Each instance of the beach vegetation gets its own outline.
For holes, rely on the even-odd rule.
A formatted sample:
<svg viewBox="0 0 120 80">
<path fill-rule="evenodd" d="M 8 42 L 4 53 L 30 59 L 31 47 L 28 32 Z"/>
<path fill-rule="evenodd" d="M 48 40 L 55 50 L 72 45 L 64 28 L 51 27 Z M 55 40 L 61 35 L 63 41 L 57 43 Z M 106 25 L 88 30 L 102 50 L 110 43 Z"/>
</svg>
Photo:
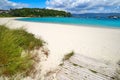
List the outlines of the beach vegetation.
<svg viewBox="0 0 120 80">
<path fill-rule="evenodd" d="M 23 8 L 19 9 L 15 9 L 5 10 L 7 11 L 3 10 L 4 11 L 0 13 L 0 17 L 70 17 L 71 15 L 71 13 L 63 11 L 56 10 L 50 9 L 46 9 L 42 8 L 44 9 L 36 8 Z"/>
<path fill-rule="evenodd" d="M 9 77 L 20 73 L 29 71 L 30 67 L 32 67 L 34 63 L 34 60 L 30 57 L 32 57 L 32 54 L 30 54 L 30 50 L 31 51 L 35 49 L 38 49 L 44 45 L 44 41 L 40 39 L 35 38 L 33 34 L 26 32 L 25 29 L 21 28 L 22 29 L 10 29 L 3 25 L 0 25 L 0 76 L 7 76 Z M 21 54 L 24 51 L 27 55 L 23 57 L 22 58 Z"/>
<path fill-rule="evenodd" d="M 74 52 L 73 51 L 69 53 L 64 56 L 63 61 L 68 60 L 74 55 Z"/>
</svg>

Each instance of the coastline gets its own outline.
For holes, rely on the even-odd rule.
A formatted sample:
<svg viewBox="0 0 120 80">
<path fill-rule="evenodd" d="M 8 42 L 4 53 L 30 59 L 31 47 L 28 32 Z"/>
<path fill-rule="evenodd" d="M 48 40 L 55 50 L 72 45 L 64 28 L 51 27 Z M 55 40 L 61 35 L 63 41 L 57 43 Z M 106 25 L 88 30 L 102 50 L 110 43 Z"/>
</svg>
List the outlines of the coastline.
<svg viewBox="0 0 120 80">
<path fill-rule="evenodd" d="M 119 27 L 107 26 L 99 25 L 95 25 L 83 24 L 77 24 L 69 23 L 71 24 L 66 23 L 62 23 L 52 22 L 40 22 L 34 21 L 36 22 L 32 21 L 28 21 L 22 20 L 19 18 L 32 18 L 30 17 L 22 17 L 18 18 L 13 20 L 15 20 L 19 21 L 28 22 L 41 23 L 50 24 L 54 24 L 65 25 L 69 26 L 80 27 L 80 26 L 83 27 L 83 26 L 86 27 L 91 27 L 95 28 L 93 27 L 98 28 L 102 28 L 115 29 L 120 29 Z M 34 18 L 36 18 L 35 16 Z"/>
<path fill-rule="evenodd" d="M 47 46 L 50 51 L 50 54 L 48 58 L 48 61 L 45 63 L 43 64 L 49 64 L 49 67 L 52 68 L 56 67 L 61 61 L 61 60 L 65 54 L 69 53 L 69 52 L 73 51 L 82 55 L 93 58 L 103 61 L 107 61 L 111 63 L 117 63 L 120 59 L 120 41 L 120 29 L 104 28 L 95 27 L 91 27 L 80 25 L 82 26 L 70 25 L 59 24 L 45 23 L 28 22 L 15 20 L 13 20 L 18 18 L 0 18 L 0 24 L 4 24 L 10 27 L 11 28 L 18 28 L 23 27 L 29 32 L 34 34 L 38 37 L 40 37 L 48 43 L 48 45 Z M 45 66 L 44 68 L 46 68 Z"/>
</svg>

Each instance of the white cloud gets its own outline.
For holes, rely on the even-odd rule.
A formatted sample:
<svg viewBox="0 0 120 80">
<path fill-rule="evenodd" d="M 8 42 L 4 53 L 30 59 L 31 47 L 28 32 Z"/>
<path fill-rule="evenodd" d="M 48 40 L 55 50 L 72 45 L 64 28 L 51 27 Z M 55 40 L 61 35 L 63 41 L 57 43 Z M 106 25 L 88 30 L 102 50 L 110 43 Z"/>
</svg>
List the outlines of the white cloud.
<svg viewBox="0 0 120 80">
<path fill-rule="evenodd" d="M 65 10 L 73 13 L 104 13 L 119 12 L 120 14 L 120 0 L 47 0 L 46 2 L 47 8 L 57 9 L 61 10 Z"/>
<path fill-rule="evenodd" d="M 21 3 L 17 3 L 7 0 L 0 0 L 0 9 L 5 9 L 16 8 L 20 8 L 27 7 L 29 5 Z"/>
</svg>

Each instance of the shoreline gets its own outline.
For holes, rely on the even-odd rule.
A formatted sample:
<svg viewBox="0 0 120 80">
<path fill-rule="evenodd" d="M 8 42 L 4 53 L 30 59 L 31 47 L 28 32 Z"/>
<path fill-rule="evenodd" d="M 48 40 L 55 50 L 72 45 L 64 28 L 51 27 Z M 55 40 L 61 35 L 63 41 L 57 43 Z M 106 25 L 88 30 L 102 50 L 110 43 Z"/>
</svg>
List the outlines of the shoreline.
<svg viewBox="0 0 120 80">
<path fill-rule="evenodd" d="M 71 27 L 79 27 L 92 28 L 96 28 L 103 29 L 107 29 L 111 30 L 109 29 L 116 30 L 120 30 L 120 28 L 116 28 L 115 26 L 115 28 L 111 27 L 106 27 L 104 26 L 102 27 L 98 25 L 84 25 L 80 24 L 82 25 L 72 24 L 66 24 L 62 23 L 64 24 L 60 23 L 55 23 L 49 22 L 51 23 L 47 22 L 40 22 L 26 21 L 18 20 L 16 19 L 23 18 L 32 18 L 30 17 L 8 17 L 6 18 L 5 16 L 4 18 L 0 18 L 0 20 L 3 19 L 5 19 L 19 22 L 28 23 L 34 23 L 47 24 L 60 25 L 66 27 L 69 27 L 67 26 Z M 8 22 L 4 22 L 4 20 L 2 24 L 4 23 L 5 24 Z M 1 22 L 2 22 L 1 20 L 0 23 Z M 1 23 L 0 24 L 1 26 Z M 66 26 L 65 26 L 65 25 L 66 25 Z"/>
<path fill-rule="evenodd" d="M 53 23 L 52 22 L 34 22 L 34 21 L 23 21 L 23 20 L 17 20 L 17 19 L 13 19 L 18 21 L 22 21 L 23 22 L 43 23 L 43 24 L 58 24 L 58 25 L 63 25 L 64 26 L 64 25 L 67 25 L 67 26 L 82 27 L 84 26 L 84 27 L 92 27 L 92 28 L 104 28 L 104 29 L 120 29 L 120 28 L 117 27 L 113 27 L 111 26 L 111 27 L 108 27 L 108 26 L 102 26 L 102 25 L 100 26 L 100 25 L 89 25 L 89 24 L 67 24 L 67 23 L 56 23 L 56 22 L 55 23 L 53 22 Z M 31 17 L 25 17 L 25 18 L 31 18 Z M 20 18 L 24 18 L 24 17 L 20 17 Z M 19 19 L 19 18 L 18 18 Z M 102 26 L 102 27 L 101 26 Z"/>
<path fill-rule="evenodd" d="M 69 53 L 69 52 L 73 51 L 80 54 L 88 57 L 97 59 L 103 61 L 107 61 L 111 63 L 117 63 L 120 59 L 120 41 L 120 29 L 104 28 L 95 27 L 91 27 L 80 25 L 82 26 L 72 25 L 61 24 L 45 23 L 27 22 L 23 21 L 13 20 L 17 18 L 0 18 L 0 24 L 4 24 L 10 27 L 11 28 L 18 28 L 23 27 L 29 32 L 34 34 L 35 36 L 40 37 L 48 43 L 48 45 L 47 46 L 50 51 L 50 54 L 48 58 L 48 61 L 45 63 L 43 64 L 49 64 L 49 67 L 52 68 L 56 67 L 61 61 L 61 60 L 65 54 Z M 47 68 L 47 65 L 46 66 Z"/>
</svg>

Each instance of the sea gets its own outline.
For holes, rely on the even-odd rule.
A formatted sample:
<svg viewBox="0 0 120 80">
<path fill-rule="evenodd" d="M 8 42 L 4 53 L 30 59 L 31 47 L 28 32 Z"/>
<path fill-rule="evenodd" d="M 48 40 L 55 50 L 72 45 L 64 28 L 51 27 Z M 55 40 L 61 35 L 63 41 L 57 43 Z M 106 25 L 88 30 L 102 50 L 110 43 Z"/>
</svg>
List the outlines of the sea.
<svg viewBox="0 0 120 80">
<path fill-rule="evenodd" d="M 119 28 L 120 30 L 120 13 L 89 13 L 85 14 L 72 14 L 72 17 L 38 17 L 24 18 L 20 18 L 16 20 L 19 20 L 24 21 L 35 22 L 50 23 L 64 24 L 75 25 L 83 25 L 90 26 L 99 27 L 97 26 L 101 27 L 114 28 Z"/>
</svg>

